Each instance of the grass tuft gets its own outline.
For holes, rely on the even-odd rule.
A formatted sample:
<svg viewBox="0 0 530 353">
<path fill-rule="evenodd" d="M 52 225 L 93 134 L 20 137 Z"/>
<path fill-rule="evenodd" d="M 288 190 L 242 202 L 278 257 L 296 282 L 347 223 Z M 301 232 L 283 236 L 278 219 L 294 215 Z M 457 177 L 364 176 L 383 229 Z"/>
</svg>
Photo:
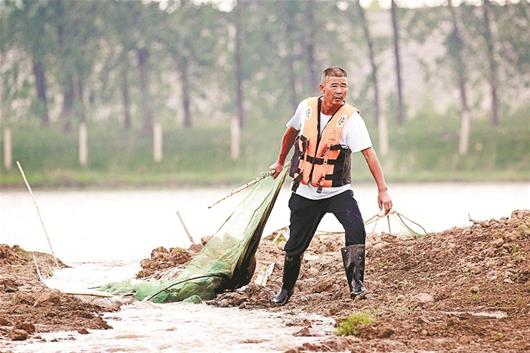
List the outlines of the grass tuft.
<svg viewBox="0 0 530 353">
<path fill-rule="evenodd" d="M 354 313 L 343 319 L 339 319 L 337 327 L 334 335 L 341 336 L 345 336 L 354 335 L 358 334 L 360 327 L 370 325 L 376 321 L 375 317 L 370 313 L 361 311 Z"/>
</svg>

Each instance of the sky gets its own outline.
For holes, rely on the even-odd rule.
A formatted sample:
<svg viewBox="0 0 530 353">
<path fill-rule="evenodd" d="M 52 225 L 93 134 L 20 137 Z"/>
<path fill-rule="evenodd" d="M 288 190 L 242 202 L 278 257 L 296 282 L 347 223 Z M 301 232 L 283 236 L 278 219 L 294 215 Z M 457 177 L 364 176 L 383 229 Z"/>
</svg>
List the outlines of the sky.
<svg viewBox="0 0 530 353">
<path fill-rule="evenodd" d="M 427 7 L 438 6 L 447 4 L 447 0 L 395 0 L 399 7 L 407 7 L 411 8 L 418 7 Z M 235 0 L 193 0 L 198 3 L 211 2 L 218 4 L 219 9 L 223 11 L 231 11 L 235 3 Z M 360 0 L 362 7 L 369 7 L 372 2 L 379 2 L 379 6 L 383 8 L 390 8 L 391 0 Z M 484 0 L 454 0 L 453 4 L 457 6 L 463 2 L 474 4 L 481 4 Z M 491 0 L 492 2 L 496 2 L 502 4 L 509 2 L 512 3 L 516 3 L 520 0 Z M 283 0 L 286 1 L 305 1 L 303 0 Z M 262 1 L 268 1 L 266 0 L 259 0 Z M 326 0 L 319 0 L 324 1 Z"/>
</svg>

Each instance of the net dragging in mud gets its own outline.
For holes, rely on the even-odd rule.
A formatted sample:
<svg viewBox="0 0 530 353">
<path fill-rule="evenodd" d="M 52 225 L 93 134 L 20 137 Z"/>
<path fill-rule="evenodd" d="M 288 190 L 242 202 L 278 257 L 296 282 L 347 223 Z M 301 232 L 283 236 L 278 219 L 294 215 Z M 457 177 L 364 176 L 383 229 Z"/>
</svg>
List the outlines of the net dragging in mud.
<svg viewBox="0 0 530 353">
<path fill-rule="evenodd" d="M 248 284 L 255 270 L 255 254 L 260 241 L 263 230 L 286 176 L 287 170 L 286 166 L 275 180 L 269 177 L 263 179 L 256 183 L 248 194 L 205 246 L 173 281 L 128 281 L 113 283 L 98 288 L 114 294 L 125 295 L 132 295 L 138 300 L 150 300 L 157 303 L 181 301 L 198 302 L 214 298 L 216 294 L 226 289 L 234 289 Z"/>
</svg>

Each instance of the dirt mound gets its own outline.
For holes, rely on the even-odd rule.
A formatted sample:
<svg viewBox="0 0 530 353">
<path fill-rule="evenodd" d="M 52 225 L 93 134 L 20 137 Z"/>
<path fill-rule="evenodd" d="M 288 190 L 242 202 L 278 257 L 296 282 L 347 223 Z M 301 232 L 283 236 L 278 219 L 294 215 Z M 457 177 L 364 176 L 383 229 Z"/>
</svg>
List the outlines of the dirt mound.
<svg viewBox="0 0 530 353">
<path fill-rule="evenodd" d="M 220 306 L 237 306 L 241 308 L 267 308 L 274 311 L 304 311 L 340 318 L 356 311 L 367 311 L 376 317 L 376 323 L 359 330 L 356 339 L 361 340 L 350 347 L 362 351 L 406 351 L 427 350 L 450 351 L 459 349 L 468 352 L 521 352 L 530 350 L 530 256 L 530 210 L 519 210 L 512 213 L 511 217 L 475 223 L 469 227 L 452 229 L 439 233 L 432 233 L 420 239 L 401 239 L 388 234 L 381 236 L 369 235 L 367 243 L 366 285 L 370 292 L 368 299 L 352 302 L 349 298 L 339 250 L 343 242 L 343 234 L 319 235 L 314 239 L 304 257 L 303 267 L 292 298 L 287 306 L 280 308 L 272 307 L 268 300 L 280 288 L 283 262 L 283 250 L 265 238 L 257 251 L 258 271 L 275 262 L 275 267 L 266 288 L 252 284 L 235 292 L 223 293 L 209 303 Z M 344 345 L 345 338 L 331 338 L 321 346 L 296 348 L 292 351 L 326 350 Z"/>
<path fill-rule="evenodd" d="M 169 250 L 163 247 L 159 247 L 152 250 L 150 258 L 141 261 L 141 265 L 142 269 L 137 273 L 136 278 L 154 277 L 155 279 L 158 273 L 159 275 L 163 269 L 182 269 L 193 257 L 196 254 L 203 248 L 204 244 L 195 244 L 186 249 L 177 247 L 171 248 Z"/>
<path fill-rule="evenodd" d="M 117 307 L 103 306 L 89 303 L 77 297 L 48 288 L 39 280 L 33 260 L 34 255 L 38 264 L 42 277 L 52 273 L 55 262 L 51 255 L 35 252 L 28 252 L 16 245 L 11 247 L 0 243 L 0 338 L 6 338 L 12 340 L 26 340 L 29 336 L 44 332 L 62 330 L 106 329 L 111 327 L 97 314 L 104 311 L 117 310 Z M 60 267 L 66 267 L 62 262 L 58 260 Z"/>
</svg>

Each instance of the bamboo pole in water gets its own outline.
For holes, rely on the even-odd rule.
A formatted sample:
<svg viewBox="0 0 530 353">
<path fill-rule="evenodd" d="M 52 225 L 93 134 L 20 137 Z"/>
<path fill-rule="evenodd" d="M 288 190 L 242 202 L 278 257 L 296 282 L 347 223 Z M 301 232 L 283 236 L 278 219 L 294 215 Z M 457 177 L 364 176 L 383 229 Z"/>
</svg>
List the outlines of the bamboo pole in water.
<svg viewBox="0 0 530 353">
<path fill-rule="evenodd" d="M 189 239 L 192 244 L 196 244 L 195 243 L 191 234 L 188 229 L 178 209 L 176 212 L 176 213 L 187 235 Z"/>
<path fill-rule="evenodd" d="M 30 194 L 37 211 L 43 230 L 47 239 L 50 250 L 55 262 L 56 266 L 59 267 L 59 265 L 56 257 L 52 247 L 51 241 L 48 234 L 41 215 L 40 211 L 33 194 L 30 186 L 26 178 L 25 174 L 19 161 L 16 162 L 16 163 L 24 181 Z"/>
</svg>

